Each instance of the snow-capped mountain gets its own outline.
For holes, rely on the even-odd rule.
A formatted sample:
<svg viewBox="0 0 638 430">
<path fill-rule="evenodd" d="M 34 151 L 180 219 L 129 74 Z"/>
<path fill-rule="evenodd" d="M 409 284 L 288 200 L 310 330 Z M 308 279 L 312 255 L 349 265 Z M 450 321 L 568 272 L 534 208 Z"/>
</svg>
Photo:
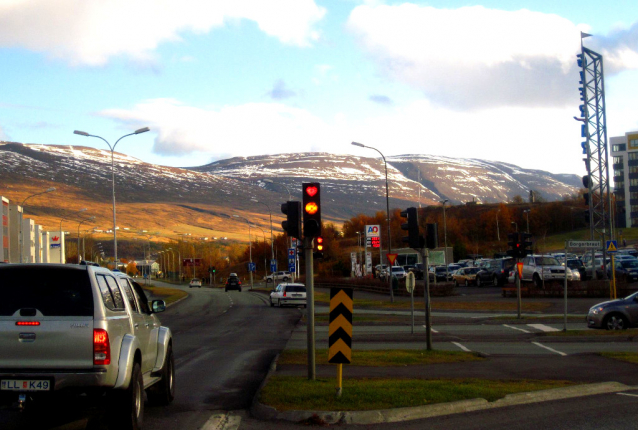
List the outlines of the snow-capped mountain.
<svg viewBox="0 0 638 430">
<path fill-rule="evenodd" d="M 339 222 L 359 213 L 371 214 L 385 209 L 385 167 L 382 159 L 323 153 L 303 153 L 240 157 L 218 161 L 201 167 L 177 168 L 150 164 L 120 153 L 115 153 L 116 194 L 118 202 L 139 203 L 163 203 L 174 205 L 176 210 L 189 204 L 210 205 L 216 208 L 206 214 L 211 216 L 228 217 L 223 208 L 256 211 L 252 198 L 269 205 L 275 218 L 280 217 L 279 204 L 289 198 L 300 199 L 301 182 L 319 181 L 322 185 L 322 211 L 326 219 Z M 578 191 L 579 178 L 575 175 L 559 175 L 537 170 L 523 169 L 510 164 L 472 159 L 456 159 L 423 155 L 406 155 L 387 158 L 388 179 L 391 209 L 418 205 L 419 198 L 423 205 L 434 204 L 445 198 L 453 203 L 510 201 L 516 194 L 526 199 L 529 190 L 536 190 L 547 200 L 555 200 Z M 0 175 L 3 185 L 15 188 L 28 183 L 66 184 L 89 200 L 108 201 L 111 195 L 111 151 L 78 146 L 44 145 L 0 142 Z"/>
</svg>

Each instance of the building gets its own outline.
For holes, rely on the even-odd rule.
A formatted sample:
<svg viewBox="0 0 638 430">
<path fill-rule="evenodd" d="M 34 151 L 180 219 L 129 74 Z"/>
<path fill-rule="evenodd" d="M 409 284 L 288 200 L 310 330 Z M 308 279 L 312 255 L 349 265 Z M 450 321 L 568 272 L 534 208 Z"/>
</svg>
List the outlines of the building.
<svg viewBox="0 0 638 430">
<path fill-rule="evenodd" d="M 615 226 L 619 228 L 638 227 L 638 131 L 625 133 L 625 136 L 611 137 L 610 141 L 613 171 L 613 181 L 614 185 L 613 192 L 615 216 Z"/>
<path fill-rule="evenodd" d="M 21 206 L 10 204 L 9 209 L 9 262 L 14 263 L 19 263 L 21 252 L 19 235 L 20 237 L 20 228 L 23 208 Z"/>
<path fill-rule="evenodd" d="M 49 245 L 50 241 L 50 236 L 49 232 L 45 231 L 41 231 L 41 262 L 44 263 L 50 263 L 50 249 Z"/>
<path fill-rule="evenodd" d="M 37 224 L 35 225 L 34 226 L 34 234 L 35 254 L 35 263 L 42 263 L 42 226 L 41 226 Z"/>
<path fill-rule="evenodd" d="M 25 263 L 35 263 L 35 221 L 29 218 L 24 218 L 22 221 L 21 239 L 22 251 L 22 257 L 20 262 Z"/>
<path fill-rule="evenodd" d="M 9 263 L 10 244 L 9 223 L 10 223 L 9 210 L 9 202 L 8 198 L 0 196 L 0 201 L 2 205 L 0 211 L 1 217 L 0 240 L 0 262 Z"/>
</svg>

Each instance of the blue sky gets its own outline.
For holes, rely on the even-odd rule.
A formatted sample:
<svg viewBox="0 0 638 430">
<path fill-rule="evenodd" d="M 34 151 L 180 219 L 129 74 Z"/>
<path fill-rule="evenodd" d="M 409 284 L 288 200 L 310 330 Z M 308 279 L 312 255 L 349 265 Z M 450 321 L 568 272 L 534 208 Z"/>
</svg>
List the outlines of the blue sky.
<svg viewBox="0 0 638 430">
<path fill-rule="evenodd" d="M 197 166 L 220 158 L 291 152 L 321 151 L 373 156 L 377 153 L 349 145 L 355 140 L 377 148 L 386 155 L 429 154 L 498 160 L 559 173 L 584 173 L 579 124 L 571 118 L 578 113 L 578 77 L 575 62 L 582 30 L 595 35 L 584 43 L 605 55 L 608 129 L 610 138 L 638 128 L 635 100 L 638 88 L 638 1 L 613 1 L 613 6 L 599 1 L 486 1 L 479 3 L 456 1 L 406 2 L 338 0 L 235 0 L 231 1 L 189 0 L 0 0 L 0 139 L 26 143 L 82 145 L 107 148 L 101 140 L 73 135 L 76 129 L 99 135 L 113 143 L 119 136 L 147 125 L 151 132 L 121 140 L 116 150 L 149 162 L 174 166 Z"/>
</svg>

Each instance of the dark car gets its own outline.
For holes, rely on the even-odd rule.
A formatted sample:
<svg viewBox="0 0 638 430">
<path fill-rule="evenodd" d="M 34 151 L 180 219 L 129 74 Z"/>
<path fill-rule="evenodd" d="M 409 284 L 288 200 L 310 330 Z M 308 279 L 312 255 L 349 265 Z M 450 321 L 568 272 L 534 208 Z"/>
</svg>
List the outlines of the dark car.
<svg viewBox="0 0 638 430">
<path fill-rule="evenodd" d="M 434 271 L 430 271 L 429 274 L 430 281 L 442 282 L 446 282 L 448 278 L 448 274 L 452 274 L 452 271 L 448 271 L 446 266 L 435 266 Z"/>
<path fill-rule="evenodd" d="M 586 280 L 586 272 L 585 267 L 581 260 L 576 258 L 568 258 L 567 261 L 567 266 L 570 270 L 575 271 L 575 270 L 579 272 L 580 274 L 580 279 L 582 280 Z"/>
<path fill-rule="evenodd" d="M 510 271 L 515 265 L 514 259 L 510 258 L 504 258 L 500 259 L 496 259 L 487 261 L 482 264 L 481 269 L 477 274 L 476 279 L 476 285 L 480 287 L 481 285 L 491 284 L 495 286 L 501 286 L 506 283 Z"/>
<path fill-rule="evenodd" d="M 230 290 L 236 290 L 240 292 L 241 292 L 241 282 L 237 276 L 229 276 L 229 277 L 226 282 L 225 287 L 225 292 L 226 292 Z"/>
<path fill-rule="evenodd" d="M 608 301 L 600 303 L 590 308 L 587 318 L 587 324 L 589 328 L 601 328 L 609 330 L 623 330 L 638 325 L 638 293 L 634 293 L 625 298 Z"/>
<path fill-rule="evenodd" d="M 633 282 L 638 281 L 638 260 L 624 260 L 622 261 L 615 261 L 615 272 L 616 280 L 622 280 L 626 282 Z M 612 276 L 611 271 L 611 263 L 607 267 L 608 278 L 611 279 Z"/>
</svg>

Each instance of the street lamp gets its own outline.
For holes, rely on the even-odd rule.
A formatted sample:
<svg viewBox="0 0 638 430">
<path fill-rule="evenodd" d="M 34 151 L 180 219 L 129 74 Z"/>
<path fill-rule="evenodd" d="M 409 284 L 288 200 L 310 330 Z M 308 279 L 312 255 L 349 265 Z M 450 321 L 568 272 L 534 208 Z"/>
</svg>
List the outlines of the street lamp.
<svg viewBox="0 0 638 430">
<path fill-rule="evenodd" d="M 527 209 L 522 212 L 525 213 L 527 221 L 527 232 L 529 235 L 529 217 L 530 209 Z"/>
<path fill-rule="evenodd" d="M 516 234 L 517 232 L 518 234 L 518 227 L 516 222 L 512 221 L 511 224 L 512 225 L 514 226 Z"/>
<path fill-rule="evenodd" d="M 292 200 L 292 196 L 290 191 L 288 187 L 284 184 L 279 182 L 277 183 L 270 179 L 263 179 L 262 182 L 272 184 L 282 185 L 287 191 L 289 195 L 289 199 L 290 201 Z"/>
<path fill-rule="evenodd" d="M 109 142 L 103 138 L 96 135 L 92 135 L 88 133 L 83 131 L 76 130 L 72 133 L 79 135 L 87 137 L 93 137 L 98 138 L 104 141 L 108 146 L 111 152 L 112 166 L 112 189 L 113 233 L 115 267 L 117 270 L 117 263 L 118 259 L 117 248 L 116 219 L 115 185 L 114 166 L 114 154 L 115 148 L 119 141 L 126 137 L 143 133 L 149 131 L 149 127 L 144 127 L 139 129 L 132 133 L 127 134 L 121 137 L 117 140 L 112 147 Z"/>
<path fill-rule="evenodd" d="M 449 272 L 447 258 L 447 240 L 446 221 L 446 217 L 445 204 L 450 200 L 446 199 L 442 201 L 441 201 L 443 209 L 444 227 L 444 260 L 446 268 L 446 281 L 449 280 Z"/>
<path fill-rule="evenodd" d="M 251 201 L 263 204 L 267 207 L 269 212 L 270 218 L 270 223 L 271 243 L 271 260 L 274 260 L 274 244 L 273 239 L 272 218 L 272 212 L 268 204 L 267 204 L 256 199 L 251 199 Z"/>
<path fill-rule="evenodd" d="M 77 246 L 78 260 L 78 264 L 79 264 L 81 260 L 80 257 L 80 227 L 83 223 L 87 221 L 94 220 L 95 218 L 95 216 L 91 216 L 91 217 L 81 220 L 78 225 L 78 231 Z M 84 256 L 82 256 L 82 261 L 84 258 Z"/>
<path fill-rule="evenodd" d="M 24 199 L 20 205 L 23 211 L 18 213 L 20 213 L 19 219 L 20 218 L 19 232 L 20 248 L 20 263 L 23 263 L 24 246 L 23 229 L 23 219 L 24 205 L 28 199 L 40 195 L 51 192 L 56 191 L 56 187 L 50 187 L 44 191 L 40 192 L 30 195 Z"/>
<path fill-rule="evenodd" d="M 62 250 L 63 246 L 62 240 L 63 242 L 62 222 L 66 220 L 68 220 L 75 215 L 86 211 L 87 209 L 88 208 L 83 208 L 69 216 L 61 218 L 60 221 L 60 242 L 61 240 L 60 247 L 60 264 L 64 264 L 63 261 L 63 254 Z"/>
<path fill-rule="evenodd" d="M 351 142 L 352 145 L 377 151 L 382 157 L 384 162 L 385 170 L 386 201 L 387 223 L 388 247 L 388 254 L 392 253 L 391 244 L 390 223 L 389 200 L 388 176 L 387 169 L 387 163 L 385 157 L 378 149 L 368 146 L 362 144 L 357 142 Z M 388 275 L 388 283 L 389 285 L 391 302 L 394 302 L 394 297 L 392 287 L 392 277 Z M 391 273 L 391 270 L 388 271 Z"/>
<path fill-rule="evenodd" d="M 249 230 L 249 258 L 251 269 L 252 269 L 252 244 L 250 228 L 251 228 L 250 222 L 245 218 L 241 217 L 235 214 L 232 216 L 243 220 L 247 223 Z M 249 270 L 251 286 L 251 291 L 253 288 L 253 274 L 252 270 L 250 270 Z"/>
</svg>

